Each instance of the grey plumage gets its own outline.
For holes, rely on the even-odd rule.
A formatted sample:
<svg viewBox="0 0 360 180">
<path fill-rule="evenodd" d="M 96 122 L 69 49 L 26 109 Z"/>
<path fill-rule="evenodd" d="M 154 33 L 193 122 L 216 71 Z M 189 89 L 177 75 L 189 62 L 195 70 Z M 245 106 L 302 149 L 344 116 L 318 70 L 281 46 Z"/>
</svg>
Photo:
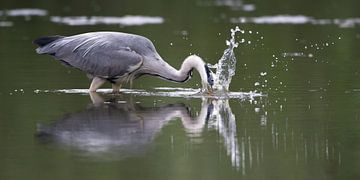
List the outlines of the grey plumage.
<svg viewBox="0 0 360 180">
<path fill-rule="evenodd" d="M 179 71 L 177 70 L 164 61 L 157 52 L 152 42 L 145 37 L 137 35 L 117 32 L 92 32 L 71 36 L 49 36 L 36 39 L 34 43 L 40 46 L 35 50 L 39 54 L 48 54 L 53 56 L 64 64 L 81 70 L 87 73 L 93 79 L 89 91 L 96 91 L 106 80 L 112 82 L 114 91 L 118 91 L 121 86 L 124 82 L 129 82 L 145 74 L 157 76 L 167 80 L 178 82 L 186 82 L 190 77 L 192 69 L 196 69 L 200 74 L 203 90 L 212 85 L 212 75 L 204 62 L 200 57 L 193 55 L 186 58 Z"/>
<path fill-rule="evenodd" d="M 157 53 L 151 41 L 141 36 L 123 33 L 111 32 L 94 32 L 92 33 L 88 33 L 72 36 L 55 39 L 47 44 L 42 46 L 36 43 L 45 38 L 40 38 L 33 42 L 41 46 L 36 51 L 40 54 L 49 54 L 71 66 L 79 69 L 91 75 L 107 78 L 114 78 L 119 77 L 134 70 L 129 67 L 141 64 L 144 57 L 156 58 Z M 44 37 L 47 39 L 50 37 Z"/>
</svg>

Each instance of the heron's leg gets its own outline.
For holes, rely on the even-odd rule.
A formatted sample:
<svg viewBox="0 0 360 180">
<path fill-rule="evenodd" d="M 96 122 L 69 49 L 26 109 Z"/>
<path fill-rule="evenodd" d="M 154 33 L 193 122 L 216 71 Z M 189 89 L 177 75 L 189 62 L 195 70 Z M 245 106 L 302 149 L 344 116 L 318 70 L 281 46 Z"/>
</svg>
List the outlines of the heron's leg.
<svg viewBox="0 0 360 180">
<path fill-rule="evenodd" d="M 96 90 L 106 82 L 106 80 L 102 78 L 98 77 L 94 77 L 90 86 L 89 91 L 92 92 L 96 92 Z"/>
<path fill-rule="evenodd" d="M 121 85 L 123 84 L 112 84 L 113 93 L 120 93 Z"/>
<path fill-rule="evenodd" d="M 93 104 L 96 105 L 100 105 L 105 102 L 104 101 L 104 100 L 98 93 L 94 92 L 89 92 L 90 97 Z"/>
<path fill-rule="evenodd" d="M 131 90 L 133 87 L 133 79 L 131 79 L 129 80 L 130 88 Z"/>
</svg>

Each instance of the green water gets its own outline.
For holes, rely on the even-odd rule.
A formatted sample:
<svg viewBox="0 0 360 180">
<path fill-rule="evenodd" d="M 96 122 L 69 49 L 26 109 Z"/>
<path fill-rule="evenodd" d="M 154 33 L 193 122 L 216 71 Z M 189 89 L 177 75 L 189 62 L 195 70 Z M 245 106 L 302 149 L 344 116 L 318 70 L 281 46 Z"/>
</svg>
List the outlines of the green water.
<svg viewBox="0 0 360 180">
<path fill-rule="evenodd" d="M 359 2 L 354 0 L 338 1 L 252 1 L 215 1 L 210 0 L 182 1 L 60 1 L 6 1 L 0 1 L 0 179 L 277 179 L 359 179 L 360 157 L 360 57 L 360 23 Z M 92 103 L 90 95 L 81 93 L 45 92 L 41 90 L 75 89 L 87 89 L 90 83 L 86 76 L 77 70 L 64 67 L 50 57 L 37 55 L 32 40 L 43 35 L 68 35 L 101 30 L 126 32 L 144 35 L 153 41 L 162 57 L 175 67 L 179 67 L 188 54 L 197 54 L 210 63 L 215 64 L 227 47 L 225 41 L 230 35 L 230 29 L 237 25 L 246 32 L 237 34 L 237 41 L 244 41 L 234 50 L 237 60 L 236 75 L 232 77 L 231 91 L 249 92 L 254 91 L 261 92 L 264 96 L 252 98 L 222 100 L 153 96 L 98 94 L 105 103 Z M 128 25 L 104 24 L 73 26 L 50 21 L 56 17 L 85 16 L 122 17 L 126 15 L 137 15 L 163 18 L 163 24 Z M 183 84 L 167 82 L 153 77 L 143 77 L 135 81 L 133 88 L 153 91 L 157 87 L 185 87 L 197 88 L 201 86 L 198 74 L 188 82 Z M 13 16 L 9 10 L 20 8 L 41 9 L 40 16 L 30 15 Z M 234 2 L 231 7 L 223 4 Z M 111 88 L 108 83 L 104 88 Z"/>
</svg>

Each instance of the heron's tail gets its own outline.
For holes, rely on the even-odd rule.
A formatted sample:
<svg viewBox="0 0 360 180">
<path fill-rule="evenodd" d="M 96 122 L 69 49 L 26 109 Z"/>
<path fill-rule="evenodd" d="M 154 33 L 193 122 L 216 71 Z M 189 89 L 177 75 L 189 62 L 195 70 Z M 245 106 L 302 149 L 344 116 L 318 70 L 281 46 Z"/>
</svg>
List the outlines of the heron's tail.
<svg viewBox="0 0 360 180">
<path fill-rule="evenodd" d="M 51 36 L 41 37 L 37 39 L 36 39 L 32 42 L 40 47 L 42 47 L 56 40 L 64 38 L 64 36 L 61 36 L 57 35 L 55 36 Z"/>
</svg>

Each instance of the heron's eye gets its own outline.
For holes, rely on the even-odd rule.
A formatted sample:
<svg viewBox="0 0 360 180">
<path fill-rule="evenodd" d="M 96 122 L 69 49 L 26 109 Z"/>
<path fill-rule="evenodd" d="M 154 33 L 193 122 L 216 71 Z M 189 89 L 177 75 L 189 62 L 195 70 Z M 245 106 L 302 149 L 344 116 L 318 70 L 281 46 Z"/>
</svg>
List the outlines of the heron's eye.
<svg viewBox="0 0 360 180">
<path fill-rule="evenodd" d="M 210 86 L 211 84 L 211 87 L 214 83 L 214 81 L 212 75 L 211 75 L 209 76 L 208 77 L 208 82 Z"/>
<path fill-rule="evenodd" d="M 193 71 L 191 69 L 188 74 L 189 74 L 190 77 L 194 76 L 193 75 Z"/>
</svg>

